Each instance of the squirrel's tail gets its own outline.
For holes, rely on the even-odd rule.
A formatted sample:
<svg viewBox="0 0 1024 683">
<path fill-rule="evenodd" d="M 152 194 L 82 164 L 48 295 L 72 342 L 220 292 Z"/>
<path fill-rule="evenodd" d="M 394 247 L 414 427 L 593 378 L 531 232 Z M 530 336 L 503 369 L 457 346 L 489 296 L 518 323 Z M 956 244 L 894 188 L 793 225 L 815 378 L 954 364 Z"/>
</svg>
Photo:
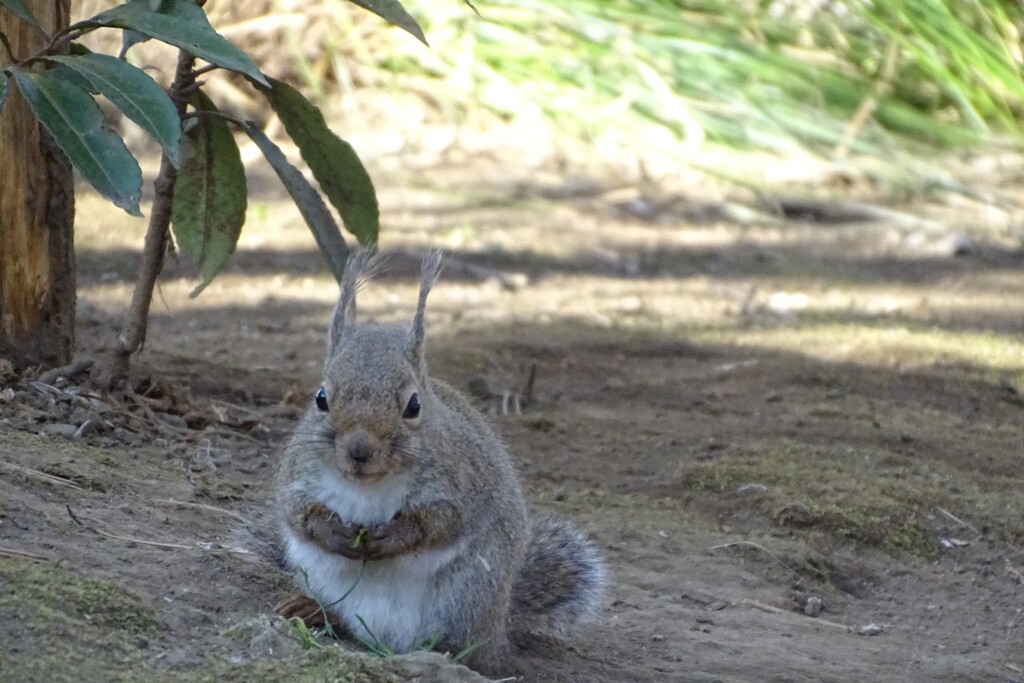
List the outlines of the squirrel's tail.
<svg viewBox="0 0 1024 683">
<path fill-rule="evenodd" d="M 590 541 L 567 522 L 551 516 L 539 516 L 533 520 L 530 539 L 523 567 L 513 587 L 512 606 L 512 622 L 517 630 L 562 632 L 595 615 L 602 603 L 606 588 L 607 571 L 603 559 Z"/>
<path fill-rule="evenodd" d="M 269 509 L 253 507 L 239 518 L 240 522 L 232 530 L 230 536 L 231 544 L 240 550 L 247 552 L 253 559 L 268 562 L 282 569 L 286 568 L 284 544 L 280 531 L 277 526 L 275 518 Z"/>
</svg>

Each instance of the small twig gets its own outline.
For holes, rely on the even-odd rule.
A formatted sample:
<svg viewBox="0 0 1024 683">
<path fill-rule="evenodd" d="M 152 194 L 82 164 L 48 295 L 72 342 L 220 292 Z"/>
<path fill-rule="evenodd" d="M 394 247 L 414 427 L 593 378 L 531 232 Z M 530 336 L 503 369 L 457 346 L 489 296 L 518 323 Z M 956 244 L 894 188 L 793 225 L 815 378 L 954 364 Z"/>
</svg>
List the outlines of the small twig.
<svg viewBox="0 0 1024 683">
<path fill-rule="evenodd" d="M 10 462 L 0 461 L 0 464 L 29 476 L 35 476 L 51 483 L 70 487 L 75 489 L 82 490 L 81 486 L 73 481 L 65 478 L 21 466 Z"/>
<path fill-rule="evenodd" d="M 743 599 L 740 604 L 746 604 L 766 612 L 777 614 L 781 614 L 788 613 L 788 611 L 753 599 Z"/>
<path fill-rule="evenodd" d="M 533 402 L 533 394 L 537 372 L 537 364 L 532 362 L 525 387 L 522 394 L 525 402 L 529 404 Z"/>
<path fill-rule="evenodd" d="M 219 550 L 239 554 L 251 554 L 246 550 L 224 545 L 198 541 L 191 545 L 153 541 L 110 533 L 93 525 L 86 525 L 75 515 L 70 506 L 66 506 L 67 511 L 73 520 L 84 528 L 107 538 L 156 547 L 180 550 L 201 550 L 206 552 Z M 211 506 L 205 506 L 195 505 L 199 507 L 205 507 L 229 514 L 234 514 Z M 158 502 L 167 502 L 179 505 L 188 505 L 190 504 L 167 500 Z"/>
<path fill-rule="evenodd" d="M 963 527 L 971 531 L 979 537 L 983 535 L 974 526 L 957 517 L 948 511 L 940 507 L 935 507 L 936 511 Z"/>
<path fill-rule="evenodd" d="M 215 64 L 208 64 L 204 66 L 194 69 L 193 72 L 194 77 L 198 78 L 199 77 L 215 70 L 221 68 L 221 67 Z"/>
<path fill-rule="evenodd" d="M 102 536 L 118 540 L 137 543 L 145 545 L 174 549 L 189 550 L 196 549 L 195 547 L 186 545 L 151 541 L 113 534 L 94 527 L 87 527 L 92 531 Z"/>
<path fill-rule="evenodd" d="M 37 381 L 47 385 L 52 385 L 58 378 L 63 377 L 70 382 L 80 375 L 87 371 L 93 366 L 94 362 L 92 358 L 80 358 L 64 366 L 46 371 L 38 377 Z"/>
<path fill-rule="evenodd" d="M 150 406 L 144 399 L 145 397 L 137 394 L 129 388 L 126 393 L 128 397 L 132 398 L 135 405 L 139 406 L 145 413 L 145 417 L 135 415 L 128 410 L 128 414 L 148 422 L 158 429 L 164 429 L 182 437 L 189 435 L 190 430 L 181 428 L 170 424 L 165 421 L 160 419 Z"/>
<path fill-rule="evenodd" d="M 12 64 L 16 62 L 16 58 L 13 52 L 12 47 L 9 41 L 4 33 L 0 33 L 0 42 L 4 47 L 9 59 L 9 62 Z"/>
<path fill-rule="evenodd" d="M 30 552 L 7 548 L 0 547 L 0 556 L 15 557 L 26 559 L 36 562 L 46 562 L 50 560 L 47 557 Z"/>
<path fill-rule="evenodd" d="M 775 553 L 763 546 L 755 542 L 743 540 L 720 544 L 709 547 L 709 551 L 728 548 L 736 546 L 748 546 L 759 550 L 765 553 L 774 559 L 786 568 L 798 574 L 796 570 Z"/>
<path fill-rule="evenodd" d="M 841 159 L 846 157 L 866 123 L 877 108 L 880 99 L 888 93 L 895 73 L 899 52 L 899 45 L 894 41 L 890 41 L 885 53 L 880 71 L 868 94 L 861 102 L 847 126 L 842 139 L 835 149 L 835 155 Z"/>
<path fill-rule="evenodd" d="M 210 435 L 219 436 L 227 438 L 238 438 L 256 444 L 263 444 L 264 442 L 257 438 L 243 432 L 237 431 L 230 429 L 221 429 L 208 427 L 201 432 L 197 432 L 197 435 Z"/>
<path fill-rule="evenodd" d="M 223 119 L 240 127 L 245 127 L 245 121 L 229 114 L 223 112 L 210 110 L 194 110 L 181 116 L 183 120 L 207 118 L 210 117 Z"/>
<path fill-rule="evenodd" d="M 54 34 L 49 40 L 47 45 L 29 57 L 18 62 L 22 64 L 51 55 L 62 54 L 67 54 L 68 50 L 68 46 L 71 42 L 80 38 L 86 34 L 97 29 L 99 27 L 86 27 L 73 29 L 70 26 Z"/>
<path fill-rule="evenodd" d="M 254 409 L 217 399 L 211 399 L 209 403 L 222 406 L 243 412 L 253 415 L 263 416 L 258 409 Z"/>
<path fill-rule="evenodd" d="M 774 614 L 794 614 L 792 611 L 773 606 L 753 599 L 743 599 L 740 604 L 746 604 L 763 611 Z M 818 618 L 813 618 L 813 623 L 843 630 L 849 632 L 854 629 L 846 625 Z"/>
<path fill-rule="evenodd" d="M 206 552 L 217 551 L 222 551 L 237 554 L 251 554 L 250 551 L 236 547 L 197 541 L 193 545 L 159 542 L 113 534 L 94 527 L 87 527 L 92 531 L 102 536 L 117 540 L 170 549 L 185 550 L 198 550 Z"/>
<path fill-rule="evenodd" d="M 232 511 L 206 504 L 178 501 L 171 499 L 158 499 L 151 501 L 158 504 L 178 506 L 209 510 L 230 516 L 242 522 L 247 522 L 246 518 Z"/>
<path fill-rule="evenodd" d="M 70 517 L 74 522 L 80 526 L 86 526 L 82 522 L 76 515 L 73 511 L 69 504 L 65 505 L 66 510 Z"/>
</svg>

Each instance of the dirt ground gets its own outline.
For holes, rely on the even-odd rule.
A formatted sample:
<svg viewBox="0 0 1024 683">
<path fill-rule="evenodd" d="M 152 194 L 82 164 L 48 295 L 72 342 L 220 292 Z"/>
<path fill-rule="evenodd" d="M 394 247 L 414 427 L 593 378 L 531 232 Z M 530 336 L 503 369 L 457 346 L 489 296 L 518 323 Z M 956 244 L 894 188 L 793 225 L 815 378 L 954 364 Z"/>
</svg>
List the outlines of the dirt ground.
<svg viewBox="0 0 1024 683">
<path fill-rule="evenodd" d="M 482 403 L 517 456 L 532 501 L 574 519 L 605 550 L 613 575 L 608 601 L 594 624 L 563 643 L 550 643 L 520 658 L 522 681 L 629 682 L 1024 681 L 1024 259 L 1017 239 L 952 212 L 946 219 L 974 240 L 968 254 L 952 255 L 947 236 L 875 221 L 729 220 L 729 212 L 682 197 L 651 207 L 602 188 L 511 178 L 496 164 L 477 167 L 391 175 L 380 189 L 390 270 L 360 300 L 361 312 L 381 321 L 406 318 L 414 307 L 416 255 L 427 244 L 444 246 L 453 260 L 431 299 L 428 342 L 432 373 L 464 389 L 484 378 L 495 395 L 523 390 L 531 366 L 537 366 L 533 398 L 520 414 L 501 415 L 499 398 Z M 148 341 L 133 374 L 134 397 L 115 401 L 70 382 L 0 381 L 0 490 L 0 678 L 13 681 L 190 680 L 474 680 L 468 671 L 427 653 L 382 661 L 300 635 L 272 616 L 272 606 L 289 594 L 289 577 L 236 550 L 235 518 L 262 504 L 279 446 L 319 382 L 326 322 L 337 291 L 299 218 L 271 183 L 255 178 L 248 225 L 228 271 L 195 300 L 188 265 L 170 263 L 155 302 Z M 84 194 L 79 200 L 80 356 L 102 358 L 129 298 L 144 226 Z"/>
</svg>

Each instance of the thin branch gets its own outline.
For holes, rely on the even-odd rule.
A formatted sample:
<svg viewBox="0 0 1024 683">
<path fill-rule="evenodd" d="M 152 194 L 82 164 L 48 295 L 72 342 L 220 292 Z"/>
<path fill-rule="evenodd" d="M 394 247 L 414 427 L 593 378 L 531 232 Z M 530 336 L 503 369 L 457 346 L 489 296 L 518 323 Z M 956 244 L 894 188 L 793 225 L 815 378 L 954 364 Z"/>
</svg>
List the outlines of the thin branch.
<svg viewBox="0 0 1024 683">
<path fill-rule="evenodd" d="M 896 41 L 891 41 L 887 47 L 878 77 L 872 85 L 869 93 L 862 101 L 849 122 L 843 136 L 842 140 L 835 149 L 835 155 L 841 159 L 845 158 L 868 120 L 878 107 L 879 100 L 889 91 L 894 76 L 899 55 L 899 47 Z"/>
<path fill-rule="evenodd" d="M 26 559 L 36 562 L 47 562 L 49 558 L 34 553 L 8 548 L 0 547 L 0 556 L 15 557 Z"/>
<path fill-rule="evenodd" d="M 65 53 L 70 43 L 97 29 L 99 27 L 83 27 L 72 30 L 74 27 L 69 27 L 55 34 L 44 47 L 29 57 L 18 63 L 26 63 L 51 55 Z"/>
<path fill-rule="evenodd" d="M 232 511 L 217 507 L 205 504 L 187 502 L 183 501 L 178 501 L 171 499 L 156 499 L 151 502 L 159 504 L 194 508 L 208 510 L 216 512 L 230 516 L 242 522 L 247 522 L 246 518 Z"/>
<path fill-rule="evenodd" d="M 982 535 L 980 531 L 972 525 L 954 515 L 948 511 L 941 507 L 936 507 L 936 511 L 938 512 L 957 524 L 971 531 L 976 535 L 980 537 Z"/>
<path fill-rule="evenodd" d="M 39 376 L 38 381 L 44 384 L 51 385 L 59 378 L 63 377 L 70 382 L 91 368 L 95 362 L 90 358 L 80 358 L 66 365 L 45 372 Z"/>
<path fill-rule="evenodd" d="M 213 64 L 208 64 L 204 66 L 194 69 L 193 73 L 194 77 L 198 78 L 208 73 L 221 68 L 219 65 Z"/>
<path fill-rule="evenodd" d="M 86 526 L 82 522 L 77 516 L 74 512 L 69 504 L 65 504 L 66 510 L 69 516 L 77 525 L 82 526 Z"/>
<path fill-rule="evenodd" d="M 33 476 L 42 479 L 51 483 L 81 490 L 83 488 L 73 481 L 43 472 L 0 460 L 0 464 L 28 476 Z"/>
<path fill-rule="evenodd" d="M 198 119 L 209 117 L 219 118 L 234 124 L 240 127 L 244 127 L 246 122 L 236 117 L 219 111 L 207 110 L 194 110 L 181 116 L 183 120 Z"/>
<path fill-rule="evenodd" d="M 16 59 L 14 55 L 12 47 L 8 39 L 4 33 L 0 31 L 0 42 L 4 47 L 8 55 L 10 63 L 12 64 L 16 63 Z"/>
<path fill-rule="evenodd" d="M 130 307 L 121 332 L 117 337 L 108 364 L 100 378 L 100 384 L 110 389 L 127 375 L 130 357 L 144 345 L 150 307 L 157 278 L 162 268 L 167 246 L 175 184 L 177 171 L 166 155 L 162 155 L 159 174 L 153 183 L 155 193 L 148 227 L 140 260 L 139 272 Z M 170 89 L 170 96 L 176 107 L 179 119 L 185 116 L 188 104 L 187 97 L 195 83 L 194 68 L 195 56 L 180 50 L 174 81 Z"/>
<path fill-rule="evenodd" d="M 794 614 L 791 611 L 770 605 L 754 599 L 743 599 L 741 603 L 772 614 Z M 814 618 L 812 623 L 827 626 L 849 632 L 853 630 L 851 627 L 840 623 L 818 618 Z"/>
<path fill-rule="evenodd" d="M 191 546 L 180 544 L 159 542 L 118 535 L 110 533 L 94 527 L 90 527 L 91 530 L 100 535 L 112 539 L 152 546 L 172 549 L 189 550 L 197 549 Z"/>
</svg>

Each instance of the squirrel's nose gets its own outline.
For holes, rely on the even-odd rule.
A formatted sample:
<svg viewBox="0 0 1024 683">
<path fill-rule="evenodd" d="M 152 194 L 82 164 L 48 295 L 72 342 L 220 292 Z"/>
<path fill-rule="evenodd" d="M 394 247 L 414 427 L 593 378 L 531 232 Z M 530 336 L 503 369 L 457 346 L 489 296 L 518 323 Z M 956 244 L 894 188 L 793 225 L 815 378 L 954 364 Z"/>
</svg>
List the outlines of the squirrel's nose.
<svg viewBox="0 0 1024 683">
<path fill-rule="evenodd" d="M 366 435 L 354 435 L 347 446 L 347 456 L 357 463 L 366 463 L 371 459 L 374 450 L 372 444 Z"/>
</svg>

